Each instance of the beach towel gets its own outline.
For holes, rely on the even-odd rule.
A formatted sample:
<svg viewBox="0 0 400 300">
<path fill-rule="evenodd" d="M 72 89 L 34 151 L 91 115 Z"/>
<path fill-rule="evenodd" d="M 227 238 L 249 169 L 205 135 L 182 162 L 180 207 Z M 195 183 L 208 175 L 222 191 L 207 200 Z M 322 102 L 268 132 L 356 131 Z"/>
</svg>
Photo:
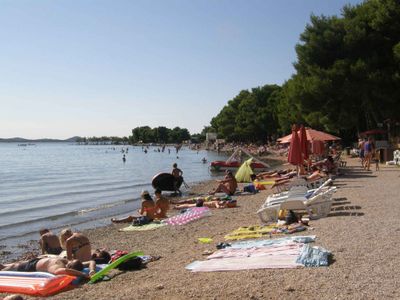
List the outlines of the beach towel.
<svg viewBox="0 0 400 300">
<path fill-rule="evenodd" d="M 200 272 L 223 271 L 238 270 L 282 268 L 297 268 L 307 266 L 319 267 L 328 265 L 330 252 L 320 247 L 312 247 L 307 243 L 315 241 L 315 236 L 298 236 L 300 237 L 286 238 L 274 240 L 248 241 L 234 243 L 230 246 L 212 253 L 205 261 L 196 261 L 185 267 L 192 272 Z"/>
<path fill-rule="evenodd" d="M 329 251 L 321 247 L 316 246 L 312 247 L 309 245 L 305 245 L 305 247 L 303 248 L 301 253 L 296 261 L 297 263 L 301 263 L 307 267 L 311 267 L 328 266 L 329 264 L 329 257 L 331 254 Z"/>
<path fill-rule="evenodd" d="M 131 225 L 127 227 L 119 229 L 119 231 L 125 232 L 138 231 L 144 231 L 153 230 L 157 229 L 166 225 L 167 224 L 159 223 L 155 223 L 153 222 L 145 225 L 137 226 Z"/>
<path fill-rule="evenodd" d="M 173 225 L 184 225 L 188 223 L 210 215 L 211 215 L 211 210 L 207 207 L 194 207 L 192 208 L 186 209 L 184 213 L 181 213 L 175 216 L 174 216 L 162 221 L 164 224 Z"/>
<path fill-rule="evenodd" d="M 315 242 L 317 236 L 313 235 L 311 236 L 297 236 L 285 237 L 276 239 L 262 240 L 249 240 L 232 243 L 230 247 L 233 248 L 244 249 L 249 248 L 260 247 L 264 247 L 283 244 L 292 243 L 292 242 L 308 244 L 307 243 Z"/>
<path fill-rule="evenodd" d="M 274 235 L 285 234 L 289 234 L 306 230 L 306 227 L 300 224 L 296 223 L 296 224 L 287 225 L 283 225 L 271 224 L 263 226 L 258 226 L 240 227 L 232 232 L 226 235 L 225 238 L 227 240 L 236 240 L 256 238 Z"/>
</svg>

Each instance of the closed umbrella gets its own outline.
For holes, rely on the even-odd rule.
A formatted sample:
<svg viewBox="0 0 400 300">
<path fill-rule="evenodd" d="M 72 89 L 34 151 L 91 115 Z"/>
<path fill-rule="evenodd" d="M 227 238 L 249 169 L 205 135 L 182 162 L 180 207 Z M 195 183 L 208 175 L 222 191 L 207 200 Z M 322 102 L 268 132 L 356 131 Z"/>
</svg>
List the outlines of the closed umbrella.
<svg viewBox="0 0 400 300">
<path fill-rule="evenodd" d="M 288 157 L 288 162 L 292 164 L 297 166 L 302 163 L 302 156 L 301 151 L 299 138 L 296 130 L 295 125 L 292 130 L 292 134 L 290 143 L 290 147 Z"/>
<path fill-rule="evenodd" d="M 300 142 L 300 146 L 302 154 L 303 159 L 306 160 L 309 158 L 308 144 L 305 127 L 302 124 L 299 132 Z"/>
</svg>

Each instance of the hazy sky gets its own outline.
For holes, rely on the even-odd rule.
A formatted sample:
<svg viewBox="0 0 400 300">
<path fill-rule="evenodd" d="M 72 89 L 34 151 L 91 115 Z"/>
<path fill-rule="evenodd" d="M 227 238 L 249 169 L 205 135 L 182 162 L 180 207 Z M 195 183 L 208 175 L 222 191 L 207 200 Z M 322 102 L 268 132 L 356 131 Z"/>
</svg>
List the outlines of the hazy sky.
<svg viewBox="0 0 400 300">
<path fill-rule="evenodd" d="M 0 0 L 0 137 L 55 138 L 67 138 L 75 135 L 86 136 L 114 135 L 129 136 L 133 127 L 146 125 L 150 126 L 185 127 L 192 133 L 200 132 L 228 101 L 241 90 L 268 84 L 282 84 L 294 71 L 292 64 L 296 59 L 294 47 L 309 20 L 311 14 L 338 15 L 344 4 L 362 2 L 357 0 L 178 0 L 143 1 L 57 0 Z"/>
</svg>

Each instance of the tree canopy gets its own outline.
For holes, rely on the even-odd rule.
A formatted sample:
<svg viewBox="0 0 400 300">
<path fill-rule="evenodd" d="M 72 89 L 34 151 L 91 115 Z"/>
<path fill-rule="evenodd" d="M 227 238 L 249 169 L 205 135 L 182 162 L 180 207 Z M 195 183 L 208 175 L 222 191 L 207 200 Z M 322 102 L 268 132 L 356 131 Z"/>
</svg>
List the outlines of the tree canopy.
<svg viewBox="0 0 400 300">
<path fill-rule="evenodd" d="M 230 140 L 250 141 L 265 140 L 275 135 L 288 132 L 292 123 L 301 123 L 336 134 L 349 139 L 354 138 L 358 132 L 375 127 L 386 120 L 400 120 L 400 112 L 396 107 L 400 94 L 400 2 L 396 0 L 370 0 L 355 6 L 348 5 L 343 8 L 341 16 L 311 16 L 310 22 L 300 36 L 300 41 L 296 46 L 297 60 L 294 64 L 296 73 L 280 87 L 273 84 L 242 91 L 223 108 L 210 122 L 220 137 Z"/>
<path fill-rule="evenodd" d="M 191 137 L 189 131 L 185 128 L 176 127 L 172 129 L 167 128 L 163 126 L 152 128 L 148 126 L 143 126 L 141 127 L 137 127 L 132 130 L 132 134 L 129 138 L 131 143 L 140 143 L 138 142 L 147 143 L 181 143 L 186 140 L 190 140 Z"/>
</svg>

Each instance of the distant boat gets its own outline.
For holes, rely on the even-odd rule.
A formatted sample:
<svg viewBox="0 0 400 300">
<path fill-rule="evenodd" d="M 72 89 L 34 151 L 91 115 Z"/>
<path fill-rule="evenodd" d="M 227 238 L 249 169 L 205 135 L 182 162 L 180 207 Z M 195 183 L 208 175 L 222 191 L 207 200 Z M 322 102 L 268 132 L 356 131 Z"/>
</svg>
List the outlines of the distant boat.
<svg viewBox="0 0 400 300">
<path fill-rule="evenodd" d="M 261 161 L 257 159 L 245 150 L 240 148 L 236 150 L 235 151 L 228 160 L 224 161 L 215 161 L 211 162 L 210 166 L 210 170 L 214 172 L 222 172 L 228 170 L 235 171 L 241 166 L 242 162 L 242 154 L 244 153 L 249 157 L 253 158 L 254 161 L 250 165 L 252 169 L 255 173 L 263 172 L 267 171 L 270 167 L 268 164 Z"/>
<path fill-rule="evenodd" d="M 21 146 L 26 147 L 28 145 L 26 144 L 18 144 L 18 146 Z"/>
</svg>

